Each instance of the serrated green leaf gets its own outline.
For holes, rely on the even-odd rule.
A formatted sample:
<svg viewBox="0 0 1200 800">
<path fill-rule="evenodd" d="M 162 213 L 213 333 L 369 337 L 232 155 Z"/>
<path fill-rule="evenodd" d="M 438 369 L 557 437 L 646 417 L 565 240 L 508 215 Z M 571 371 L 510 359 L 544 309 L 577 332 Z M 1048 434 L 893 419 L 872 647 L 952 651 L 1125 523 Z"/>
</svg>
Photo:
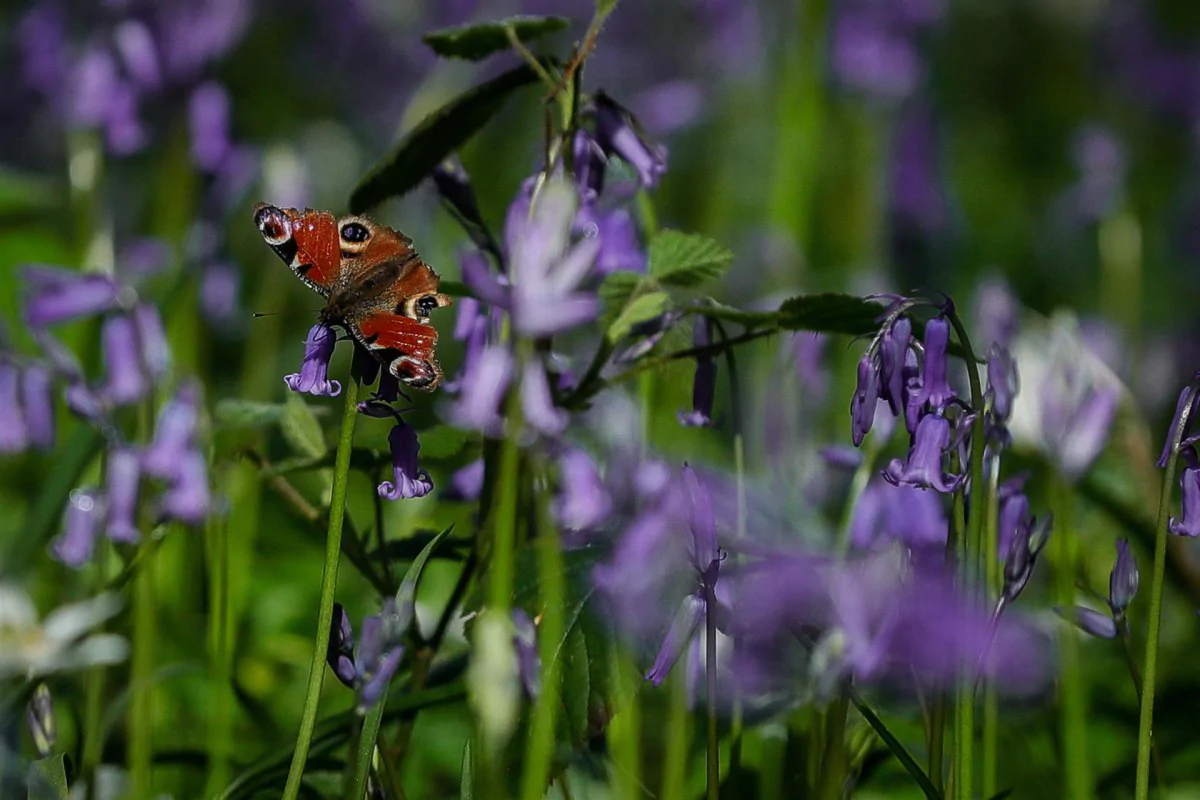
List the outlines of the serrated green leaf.
<svg viewBox="0 0 1200 800">
<path fill-rule="evenodd" d="M 32 762 L 29 767 L 28 794 L 29 800 L 67 800 L 70 794 L 65 768 L 64 754 L 58 754 Z"/>
<path fill-rule="evenodd" d="M 749 328 L 754 328 L 778 322 L 779 315 L 778 311 L 749 311 L 718 304 L 709 304 L 696 307 L 694 313 L 715 319 L 737 323 Z"/>
<path fill-rule="evenodd" d="M 565 729 L 565 739 L 575 743 L 584 742 L 588 731 L 588 713 L 591 694 L 589 653 L 585 636 L 580 626 L 575 624 L 567 634 L 560 651 L 561 669 L 561 687 L 560 694 L 563 712 L 558 720 Z"/>
<path fill-rule="evenodd" d="M 214 419 L 220 425 L 231 427 L 239 427 L 260 428 L 280 423 L 284 413 L 284 405 L 277 403 L 264 403 L 231 398 L 225 398 L 218 402 L 214 410 Z"/>
<path fill-rule="evenodd" d="M 325 455 L 328 449 L 322 428 L 313 411 L 297 394 L 289 393 L 281 414 L 280 422 L 283 435 L 291 447 L 300 454 L 315 459 Z"/>
<path fill-rule="evenodd" d="M 442 29 L 428 33 L 421 38 L 438 56 L 479 61 L 495 53 L 510 49 L 511 43 L 507 31 L 511 30 L 519 41 L 527 42 L 561 30 L 568 26 L 569 20 L 563 17 L 519 15 L 490 22 Z"/>
<path fill-rule="evenodd" d="M 391 197 L 404 194 L 419 184 L 444 159 L 458 149 L 496 114 L 515 90 L 537 81 L 538 77 L 529 65 L 521 65 L 467 91 L 423 119 L 396 144 L 390 155 L 376 165 L 356 186 L 348 203 L 353 213 L 362 213 Z"/>
<path fill-rule="evenodd" d="M 657 290 L 633 298 L 610 325 L 607 330 L 607 337 L 610 342 L 616 342 L 628 335 L 635 326 L 659 316 L 665 312 L 670 305 L 670 297 L 665 291 Z"/>
<path fill-rule="evenodd" d="M 855 336 L 875 333 L 879 326 L 878 319 L 883 310 L 879 304 L 853 295 L 834 293 L 825 293 L 793 297 L 783 302 L 778 310 L 778 324 L 784 329 L 846 334 Z"/>
<path fill-rule="evenodd" d="M 732 252 L 712 239 L 698 234 L 688 234 L 673 230 L 662 230 L 652 238 L 649 245 L 649 274 L 666 286 L 691 287 L 719 277 L 734 257 Z"/>
</svg>

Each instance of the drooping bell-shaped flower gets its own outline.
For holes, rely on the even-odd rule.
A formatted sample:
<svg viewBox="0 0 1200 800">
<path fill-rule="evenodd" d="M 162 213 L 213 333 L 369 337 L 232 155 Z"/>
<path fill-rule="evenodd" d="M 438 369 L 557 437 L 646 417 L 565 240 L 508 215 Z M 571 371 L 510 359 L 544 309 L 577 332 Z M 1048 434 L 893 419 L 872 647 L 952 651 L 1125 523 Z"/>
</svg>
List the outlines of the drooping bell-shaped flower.
<svg viewBox="0 0 1200 800">
<path fill-rule="evenodd" d="M 207 462 L 203 454 L 194 448 L 185 454 L 161 499 L 161 513 L 167 518 L 194 525 L 203 522 L 209 512 L 211 505 L 211 495 L 208 478 Z"/>
<path fill-rule="evenodd" d="M 1012 603 L 1017 598 L 1029 581 L 1038 556 L 1048 541 L 1052 528 L 1053 517 L 1049 515 L 1041 517 L 1028 516 L 1021 520 L 1013 534 L 1004 563 L 1002 597 L 1006 603 Z"/>
<path fill-rule="evenodd" d="M 618 271 L 645 272 L 647 267 L 647 255 L 642 245 L 634 219 L 626 209 L 620 208 L 604 211 L 591 204 L 584 204 L 577 213 L 575 224 L 585 238 L 595 238 L 600 243 L 594 266 L 594 273 L 601 276 Z"/>
<path fill-rule="evenodd" d="M 905 410 L 905 390 L 907 378 L 906 369 L 912 336 L 911 329 L 911 322 L 907 316 L 900 316 L 883 334 L 880 345 L 880 368 L 878 376 L 878 391 L 880 396 L 886 400 L 893 415 L 898 416 Z M 862 386 L 862 367 L 860 363 L 860 386 Z"/>
<path fill-rule="evenodd" d="M 467 501 L 473 501 L 478 499 L 482 491 L 485 472 L 485 465 L 483 459 L 476 460 L 459 469 L 450 478 L 450 489 L 443 491 L 441 496 L 445 499 Z"/>
<path fill-rule="evenodd" d="M 55 441 L 55 420 L 53 396 L 53 377 L 50 370 L 42 364 L 35 364 L 24 368 L 21 377 L 21 409 L 24 413 L 24 422 L 29 445 L 42 450 L 51 450 Z M 0 427 L 5 424 L 0 418 Z M 7 413 L 0 410 L 0 415 Z"/>
<path fill-rule="evenodd" d="M 109 311 L 118 308 L 125 298 L 123 289 L 111 276 L 94 273 L 87 273 L 51 267 L 31 267 L 25 271 L 24 276 L 27 289 L 23 307 L 25 320 L 31 327 L 42 328 L 49 325 Z"/>
<path fill-rule="evenodd" d="M 344 607 L 335 601 L 332 611 L 329 640 L 326 656 L 326 662 L 340 682 L 348 688 L 353 688 L 357 674 L 354 662 L 354 644 L 353 629 Z"/>
<path fill-rule="evenodd" d="M 188 101 L 188 118 L 192 160 L 196 167 L 203 172 L 213 173 L 220 167 L 231 147 L 230 132 L 230 97 L 225 88 L 218 83 L 209 81 L 194 89 Z"/>
<path fill-rule="evenodd" d="M 393 480 L 380 483 L 376 490 L 380 497 L 392 500 L 425 497 L 434 487 L 428 473 L 418 468 L 418 456 L 420 447 L 416 431 L 406 423 L 398 420 L 388 437 L 393 467 Z"/>
<path fill-rule="evenodd" d="M 895 485 L 885 480 L 873 479 L 864 490 L 854 510 L 850 526 L 850 542 L 855 549 L 870 549 L 896 540 L 914 551 L 932 547 L 944 547 L 948 531 L 948 523 L 941 499 L 936 493 L 906 485 Z"/>
<path fill-rule="evenodd" d="M 151 382 L 158 382 L 164 378 L 170 366 L 170 349 L 159 310 L 155 306 L 143 303 L 133 309 L 132 316 L 137 333 L 140 360 L 146 376 Z"/>
<path fill-rule="evenodd" d="M 106 489 L 108 505 L 106 527 L 106 534 L 113 542 L 136 543 L 141 539 L 136 519 L 141 471 L 141 455 L 130 447 L 115 447 L 109 450 L 107 466 Z"/>
<path fill-rule="evenodd" d="M 651 668 L 644 674 L 643 679 L 649 681 L 656 687 L 661 685 L 694 636 L 705 615 L 706 605 L 704 598 L 693 593 L 686 596 L 681 602 L 661 645 Z"/>
<path fill-rule="evenodd" d="M 667 150 L 660 145 L 652 145 L 634 128 L 631 114 L 601 91 L 595 94 L 596 122 L 596 140 L 605 153 L 618 156 L 635 169 L 638 174 L 640 185 L 644 188 L 653 188 L 666 170 Z"/>
<path fill-rule="evenodd" d="M 679 411 L 677 415 L 680 424 L 689 427 L 707 427 L 713 424 L 712 416 L 716 390 L 717 367 L 715 359 L 710 355 L 697 356 L 693 384 L 692 398 L 693 402 L 691 411 Z M 697 315 L 693 329 L 693 347 L 700 348 L 709 346 L 712 342 L 712 321 L 701 315 Z"/>
<path fill-rule="evenodd" d="M 879 391 L 878 373 L 874 357 L 869 353 L 864 355 L 858 364 L 856 389 L 851 401 L 850 410 L 852 421 L 852 440 L 855 446 L 860 446 L 873 425 L 876 414 Z"/>
<path fill-rule="evenodd" d="M 991 402 L 991 407 L 993 418 L 1002 423 L 1011 418 L 1015 398 L 1019 390 L 1019 377 L 1015 361 L 1007 350 L 995 344 L 989 351 L 987 366 L 987 394 Z"/>
<path fill-rule="evenodd" d="M 1117 540 L 1116 545 L 1117 554 L 1110 576 L 1110 582 L 1108 602 L 1115 618 L 1123 616 L 1129 604 L 1133 600 L 1137 593 L 1139 582 L 1139 573 L 1136 561 L 1129 549 L 1128 541 L 1122 538 Z"/>
<path fill-rule="evenodd" d="M 943 409 L 948 401 L 955 396 L 948 382 L 948 350 L 950 331 L 950 324 L 944 317 L 935 317 L 926 324 L 924 343 L 924 362 L 921 374 L 921 388 L 914 402 L 921 406 L 926 406 L 936 411 Z"/>
<path fill-rule="evenodd" d="M 446 417 L 455 425 L 462 428 L 477 430 L 490 437 L 498 437 L 504 434 L 504 419 L 501 408 L 515 370 L 511 354 L 503 346 L 485 346 L 463 376 L 457 399 L 450 405 Z"/>
<path fill-rule="evenodd" d="M 1172 534 L 1193 538 L 1200 537 L 1200 465 L 1190 447 L 1186 452 L 1189 462 L 1180 475 L 1182 513 L 1178 516 L 1171 516 L 1168 522 L 1168 529 Z"/>
<path fill-rule="evenodd" d="M 52 694 L 45 683 L 38 683 L 27 705 L 26 714 L 27 725 L 35 750 L 40 758 L 48 758 L 54 750 L 57 742 L 57 729 Z"/>
<path fill-rule="evenodd" d="M 101 331 L 102 348 L 106 367 L 105 381 L 100 390 L 101 396 L 111 405 L 130 405 L 138 402 L 145 396 L 150 387 L 142 367 L 141 351 L 137 328 L 131 316 L 125 315 L 109 316 L 104 322 Z"/>
<path fill-rule="evenodd" d="M 332 328 L 319 323 L 311 328 L 306 339 L 305 352 L 300 372 L 290 374 L 284 377 L 285 382 L 292 391 L 322 396 L 337 396 L 342 391 L 340 382 L 328 379 L 328 367 L 338 338 Z"/>
<path fill-rule="evenodd" d="M 63 532 L 52 545 L 51 552 L 57 559 L 69 567 L 80 568 L 90 560 L 104 517 L 104 504 L 102 495 L 90 490 L 77 490 L 72 492 L 66 513 Z"/>
<path fill-rule="evenodd" d="M 20 370 L 16 364 L 6 361 L 0 361 L 0 453 L 19 453 L 24 451 L 28 445 L 28 435 L 25 417 L 20 395 Z"/>
<path fill-rule="evenodd" d="M 952 493 L 960 487 L 965 478 L 965 474 L 953 475 L 945 472 L 943 461 L 951 442 L 951 426 L 948 420 L 935 414 L 927 414 L 919 421 L 912 446 L 905 460 L 893 459 L 883 474 L 886 480 L 894 484 L 905 484 L 922 488 L 932 488 L 943 493 Z"/>
<path fill-rule="evenodd" d="M 371 615 L 364 619 L 361 631 L 361 637 L 355 659 L 356 681 L 359 713 L 363 713 L 379 700 L 402 660 L 405 648 L 401 642 L 389 640 L 381 615 Z"/>
<path fill-rule="evenodd" d="M 607 158 L 604 150 L 592 135 L 581 128 L 576 130 L 573 145 L 573 156 L 575 180 L 582 196 L 596 198 L 602 193 L 607 163 Z"/>
<path fill-rule="evenodd" d="M 529 360 L 522 369 L 521 392 L 521 404 L 525 422 L 528 427 L 545 436 L 555 437 L 561 434 L 566 428 L 568 416 L 564 410 L 555 406 L 544 367 L 538 360 Z"/>
<path fill-rule="evenodd" d="M 1175 411 L 1172 417 L 1162 451 L 1156 463 L 1159 468 L 1166 468 L 1173 445 L 1177 438 L 1183 440 L 1183 434 L 1179 430 L 1180 425 L 1185 422 L 1185 416 L 1190 417 L 1192 404 L 1196 395 L 1196 390 L 1193 384 L 1189 382 L 1180 393 Z"/>
<path fill-rule="evenodd" d="M 612 501 L 593 460 L 583 449 L 570 448 L 559 457 L 559 492 L 554 505 L 556 521 L 564 531 L 584 531 L 597 527 L 607 519 L 612 507 Z"/>
<path fill-rule="evenodd" d="M 471 239 L 478 248 L 491 253 L 499 260 L 503 260 L 503 253 L 491 233 L 480 211 L 476 195 L 470 180 L 469 176 L 456 157 L 444 161 L 435 168 L 432 174 L 432 179 L 436 190 L 444 205 L 467 232 Z"/>
<path fill-rule="evenodd" d="M 541 662 L 537 645 L 537 630 L 534 622 L 522 608 L 516 608 L 513 612 L 514 635 L 513 642 L 518 664 L 518 674 L 527 697 L 535 699 L 541 694 Z"/>
<path fill-rule="evenodd" d="M 175 396 L 164 406 L 158 418 L 153 439 L 144 452 L 142 466 L 147 474 L 160 479 L 169 480 L 179 473 L 186 457 L 193 447 L 198 425 L 199 411 L 199 400 L 197 386 L 188 382 L 180 387 Z"/>
<path fill-rule="evenodd" d="M 1089 635 L 1104 639 L 1115 639 L 1118 634 L 1118 625 L 1112 616 L 1083 606 L 1074 606 L 1069 609 L 1056 609 L 1061 616 Z"/>
</svg>

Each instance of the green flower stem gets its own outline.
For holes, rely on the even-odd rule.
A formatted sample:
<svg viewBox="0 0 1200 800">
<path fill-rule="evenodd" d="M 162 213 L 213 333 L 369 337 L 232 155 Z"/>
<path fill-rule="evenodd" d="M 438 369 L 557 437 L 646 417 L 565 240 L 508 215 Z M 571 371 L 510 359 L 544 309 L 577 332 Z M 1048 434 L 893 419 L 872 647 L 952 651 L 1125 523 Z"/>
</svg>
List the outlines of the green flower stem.
<svg viewBox="0 0 1200 800">
<path fill-rule="evenodd" d="M 984 455 L 986 439 L 985 400 L 979 373 L 979 363 L 966 330 L 956 311 L 952 309 L 946 316 L 954 329 L 966 363 L 970 392 L 971 406 L 975 413 L 972 425 L 969 469 L 970 489 L 975 494 L 967 522 L 966 538 L 960 555 L 961 571 L 965 592 L 972 597 L 978 592 L 978 580 L 985 557 L 982 553 L 984 536 L 984 521 L 988 514 L 988 506 L 981 494 L 986 492 L 984 481 Z M 968 666 L 960 679 L 956 700 L 958 751 L 956 761 L 957 789 L 959 796 L 968 800 L 973 796 L 974 690 L 974 676 L 970 671 L 974 666 Z"/>
<path fill-rule="evenodd" d="M 1118 623 L 1118 631 L 1124 657 L 1139 703 L 1141 702 L 1143 687 L 1143 681 L 1138 667 L 1133 655 L 1131 636 L 1127 620 L 1121 619 Z M 1156 784 L 1160 790 L 1166 788 L 1165 776 L 1161 754 L 1157 739 L 1151 734 L 1151 762 Z"/>
<path fill-rule="evenodd" d="M 662 800 L 684 800 L 691 731 L 691 717 L 687 705 L 688 701 L 685 675 L 683 670 L 673 670 L 668 679 L 668 705 L 666 723 L 666 740 L 663 767 L 662 790 L 659 795 Z"/>
<path fill-rule="evenodd" d="M 550 492 L 545 487 L 537 493 L 537 568 L 540 587 L 541 615 L 537 638 L 542 670 L 542 690 L 534 705 L 527 755 L 521 785 L 521 797 L 525 800 L 538 800 L 545 796 L 554 754 L 556 711 L 563 701 L 561 689 L 562 655 L 564 636 L 564 609 L 566 601 L 566 582 L 559 533 L 554 523 L 549 504 Z M 548 468 L 543 464 L 539 470 L 544 484 L 548 479 Z"/>
<path fill-rule="evenodd" d="M 816 793 L 816 797 L 826 800 L 840 800 L 848 770 L 845 736 L 849 699 L 847 689 L 843 688 L 825 713 L 825 743 L 819 767 L 819 780 Z"/>
<path fill-rule="evenodd" d="M 1181 412 L 1163 476 L 1156 530 L 1146 648 L 1144 660 L 1144 673 L 1140 707 L 1135 799 L 1147 800 L 1149 788 L 1149 767 L 1152 739 L 1152 732 L 1157 673 L 1158 649 L 1160 635 L 1166 555 L 1168 517 L 1172 498 L 1179 447 L 1192 411 L 1192 404 L 1188 403 Z"/>
<path fill-rule="evenodd" d="M 94 665 L 88 669 L 85 679 L 84 693 L 83 746 L 81 758 L 81 778 L 86 784 L 88 797 L 96 797 L 95 777 L 102 758 L 104 730 L 106 668 L 102 665 Z M 99 542 L 94 563 L 96 585 L 95 594 L 101 593 L 106 588 L 109 553 L 108 542 Z"/>
<path fill-rule="evenodd" d="M 506 418 L 509 431 L 501 443 L 496 488 L 496 498 L 493 510 L 493 537 L 489 573 L 489 608 L 499 616 L 506 616 L 511 608 L 511 598 L 514 586 L 517 510 L 520 488 L 520 450 L 515 437 L 522 423 L 521 411 L 518 392 L 512 391 L 507 402 Z"/>
<path fill-rule="evenodd" d="M 984 577 L 989 607 L 994 605 L 1002 589 L 1002 578 L 998 550 L 998 500 L 999 458 L 994 456 L 990 465 L 986 509 L 987 515 L 983 548 Z M 996 795 L 998 782 L 997 760 L 998 746 L 998 697 L 994 683 L 987 681 L 983 689 L 982 728 L 982 797 L 990 798 Z"/>
<path fill-rule="evenodd" d="M 354 754 L 352 778 L 347 783 L 344 797 L 348 800 L 361 800 L 366 796 L 368 776 L 376 747 L 376 743 L 387 698 L 387 686 L 379 699 L 368 711 L 362 721 L 361 728 L 356 738 L 355 747 L 351 749 Z"/>
<path fill-rule="evenodd" d="M 1062 756 L 1066 779 L 1066 793 L 1069 797 L 1087 800 L 1092 793 L 1089 763 L 1087 727 L 1087 692 L 1086 675 L 1081 665 L 1077 629 L 1072 625 L 1060 625 L 1060 646 L 1062 666 L 1061 687 L 1061 717 L 1063 749 Z M 1071 609 L 1075 603 L 1075 568 L 1077 560 L 1077 542 L 1073 519 L 1073 498 L 1070 487 L 1061 476 L 1056 476 L 1053 487 L 1055 530 L 1053 541 L 1055 549 L 1057 576 L 1057 602 L 1064 609 Z"/>
<path fill-rule="evenodd" d="M 206 527 L 209 565 L 209 594 L 212 606 L 209 617 L 209 647 L 212 690 L 208 724 L 208 753 L 209 763 L 205 797 L 216 797 L 228 782 L 229 774 L 230 743 L 232 739 L 232 715 L 230 686 L 232 677 L 233 643 L 229 634 L 232 627 L 230 619 L 229 536 L 227 518 L 213 514 Z"/>
<path fill-rule="evenodd" d="M 720 787 L 720 760 L 717 720 L 717 689 L 716 606 L 717 602 L 714 588 L 709 586 L 705 588 L 705 628 L 706 634 L 705 641 L 706 709 L 707 723 L 706 756 L 707 800 L 718 800 Z"/>
<path fill-rule="evenodd" d="M 344 405 L 334 469 L 332 493 L 328 524 L 325 557 L 322 575 L 320 602 L 308 683 L 299 731 L 283 795 L 284 800 L 294 800 L 298 797 L 315 726 L 324 674 L 332 612 L 334 592 L 336 588 L 353 439 L 357 416 L 358 379 L 353 378 L 345 383 Z"/>
<path fill-rule="evenodd" d="M 131 692 L 129 711 L 129 736 L 128 753 L 131 782 L 131 797 L 140 798 L 151 797 L 151 770 L 153 746 L 153 691 L 156 642 L 155 598 L 156 594 L 153 543 L 145 534 L 142 546 L 143 555 L 134 578 L 133 595 L 133 630 Z"/>
</svg>

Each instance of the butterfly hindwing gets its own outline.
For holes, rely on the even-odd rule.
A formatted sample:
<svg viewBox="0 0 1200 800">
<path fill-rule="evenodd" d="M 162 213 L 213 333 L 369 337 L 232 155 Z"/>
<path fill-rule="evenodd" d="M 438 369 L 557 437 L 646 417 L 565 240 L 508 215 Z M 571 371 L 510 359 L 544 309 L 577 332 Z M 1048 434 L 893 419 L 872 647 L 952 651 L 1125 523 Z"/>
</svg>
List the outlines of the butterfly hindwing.
<svg viewBox="0 0 1200 800">
<path fill-rule="evenodd" d="M 357 339 L 379 359 L 398 380 L 414 388 L 428 390 L 435 388 L 441 379 L 442 373 L 434 354 L 438 336 L 437 328 L 406 316 L 390 312 L 376 312 L 359 317 L 347 319 L 346 324 Z"/>
</svg>

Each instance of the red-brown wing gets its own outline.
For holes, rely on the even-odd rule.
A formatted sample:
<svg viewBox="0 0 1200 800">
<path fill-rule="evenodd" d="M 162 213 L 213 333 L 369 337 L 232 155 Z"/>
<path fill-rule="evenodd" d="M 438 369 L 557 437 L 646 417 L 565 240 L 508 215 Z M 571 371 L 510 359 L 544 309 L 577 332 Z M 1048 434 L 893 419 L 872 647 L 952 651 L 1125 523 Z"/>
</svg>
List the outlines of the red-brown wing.
<svg viewBox="0 0 1200 800">
<path fill-rule="evenodd" d="M 396 378 L 412 388 L 430 390 L 435 389 L 443 376 L 434 354 L 439 332 L 432 326 L 400 314 L 389 312 L 375 312 L 345 320 L 346 324 L 354 336 L 382 362 Z"/>
<path fill-rule="evenodd" d="M 311 210 L 284 209 L 259 203 L 255 208 L 255 223 L 264 239 L 284 262 L 309 286 L 327 297 L 341 280 L 343 262 L 339 247 L 339 234 L 336 220 L 331 213 Z"/>
</svg>

